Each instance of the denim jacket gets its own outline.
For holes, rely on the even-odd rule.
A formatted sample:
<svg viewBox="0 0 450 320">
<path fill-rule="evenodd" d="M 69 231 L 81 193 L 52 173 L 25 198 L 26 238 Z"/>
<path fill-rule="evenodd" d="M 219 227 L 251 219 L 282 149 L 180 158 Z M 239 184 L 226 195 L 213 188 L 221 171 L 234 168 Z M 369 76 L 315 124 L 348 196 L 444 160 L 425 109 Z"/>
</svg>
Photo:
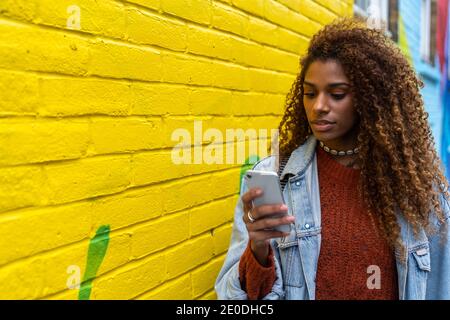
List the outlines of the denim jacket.
<svg viewBox="0 0 450 320">
<path fill-rule="evenodd" d="M 316 150 L 317 139 L 311 135 L 306 142 L 293 151 L 281 175 L 281 179 L 287 174 L 292 174 L 287 183 L 283 193 L 290 214 L 295 216 L 295 226 L 288 237 L 272 239 L 270 243 L 274 252 L 275 260 L 276 280 L 270 293 L 263 298 L 268 300 L 283 299 L 315 299 L 316 273 L 321 241 L 321 215 Z M 413 235 L 412 227 L 403 219 L 401 214 L 396 215 L 401 228 L 401 236 L 406 248 L 402 260 L 398 249 L 395 252 L 398 280 L 399 299 L 403 300 L 416 299 L 450 299 L 450 227 L 444 238 L 439 235 L 445 226 L 438 223 L 437 219 L 431 215 L 431 222 L 440 230 L 432 235 L 427 235 L 423 229 L 417 238 Z M 231 241 L 226 258 L 215 284 L 215 288 L 218 299 L 247 299 L 247 293 L 240 287 L 239 274 L 239 261 L 248 243 L 248 235 L 243 219 L 243 204 L 240 197 L 236 206 Z M 274 155 L 261 160 L 254 165 L 255 170 L 276 171 Z M 449 220 L 450 206 L 442 193 L 441 202 L 445 211 L 446 225 Z M 244 174 L 240 196 L 247 192 Z"/>
</svg>

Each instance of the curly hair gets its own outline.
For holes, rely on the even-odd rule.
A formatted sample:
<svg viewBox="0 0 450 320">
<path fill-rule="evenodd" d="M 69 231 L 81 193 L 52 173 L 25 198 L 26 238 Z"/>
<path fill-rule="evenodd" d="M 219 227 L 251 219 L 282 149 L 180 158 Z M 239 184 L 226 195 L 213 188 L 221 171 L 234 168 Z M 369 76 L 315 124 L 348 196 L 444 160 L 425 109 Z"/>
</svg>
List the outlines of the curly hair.
<svg viewBox="0 0 450 320">
<path fill-rule="evenodd" d="M 443 173 L 443 166 L 435 150 L 435 146 L 420 90 L 424 86 L 397 45 L 380 30 L 369 28 L 363 20 L 355 18 L 340 18 L 322 28 L 311 40 L 307 51 L 300 61 L 301 70 L 287 96 L 285 112 L 279 126 L 279 152 L 282 157 L 289 156 L 294 149 L 303 144 L 311 133 L 303 102 L 303 84 L 306 71 L 312 62 L 331 60 L 340 63 L 352 87 L 353 103 L 360 120 L 357 141 L 359 151 L 357 155 L 361 171 L 358 190 L 363 199 L 367 203 L 370 215 L 379 221 L 386 239 L 392 248 L 398 248 L 403 256 L 405 248 L 400 237 L 400 228 L 396 216 L 396 209 L 399 208 L 405 220 L 411 224 L 416 235 L 423 226 L 428 233 L 434 230 L 429 222 L 430 210 L 433 206 L 440 225 L 445 222 L 444 212 L 440 200 L 441 195 L 448 197 L 448 183 Z M 440 187 L 440 191 L 436 189 L 436 185 Z"/>
</svg>

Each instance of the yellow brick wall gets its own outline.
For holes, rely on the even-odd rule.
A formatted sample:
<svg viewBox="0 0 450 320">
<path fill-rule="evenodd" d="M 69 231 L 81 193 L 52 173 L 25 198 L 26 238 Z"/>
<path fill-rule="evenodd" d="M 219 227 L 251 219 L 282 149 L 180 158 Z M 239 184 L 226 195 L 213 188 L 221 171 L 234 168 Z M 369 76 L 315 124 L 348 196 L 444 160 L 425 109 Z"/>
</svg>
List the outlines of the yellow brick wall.
<svg viewBox="0 0 450 320">
<path fill-rule="evenodd" d="M 170 152 L 176 143 L 170 136 L 178 127 L 193 131 L 193 120 L 202 120 L 203 130 L 214 127 L 224 133 L 227 128 L 276 128 L 283 110 L 284 99 L 298 70 L 299 55 L 304 51 L 311 36 L 324 24 L 339 16 L 352 14 L 352 0 L 1 0 L 0 5 L 0 299 L 214 299 L 213 283 L 223 262 L 229 241 L 234 208 L 237 198 L 242 163 L 228 164 L 173 165 Z M 82 280 L 82 287 L 67 288 Z"/>
</svg>

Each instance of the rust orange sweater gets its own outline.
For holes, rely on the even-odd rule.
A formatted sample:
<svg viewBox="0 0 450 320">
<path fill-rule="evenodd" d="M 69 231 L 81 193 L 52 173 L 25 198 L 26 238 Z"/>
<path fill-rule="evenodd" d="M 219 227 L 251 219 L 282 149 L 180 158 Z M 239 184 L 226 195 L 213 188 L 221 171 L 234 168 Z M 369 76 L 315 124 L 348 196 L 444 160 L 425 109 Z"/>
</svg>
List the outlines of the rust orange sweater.
<svg viewBox="0 0 450 320">
<path fill-rule="evenodd" d="M 357 192 L 357 186 L 360 170 L 348 168 L 336 161 L 318 146 L 317 151 L 321 209 L 322 237 L 316 277 L 316 299 L 330 300 L 335 299 L 359 299 L 363 300 L 374 299 L 398 299 L 397 275 L 394 254 L 383 237 L 375 218 L 371 219 L 366 208 Z M 240 260 L 239 271 L 242 288 L 246 289 L 249 299 L 256 299 L 261 298 L 268 294 L 275 280 L 275 272 L 272 249 L 270 249 L 269 266 L 263 266 L 259 264 L 248 246 Z M 379 282 L 375 281 L 379 275 Z"/>
</svg>

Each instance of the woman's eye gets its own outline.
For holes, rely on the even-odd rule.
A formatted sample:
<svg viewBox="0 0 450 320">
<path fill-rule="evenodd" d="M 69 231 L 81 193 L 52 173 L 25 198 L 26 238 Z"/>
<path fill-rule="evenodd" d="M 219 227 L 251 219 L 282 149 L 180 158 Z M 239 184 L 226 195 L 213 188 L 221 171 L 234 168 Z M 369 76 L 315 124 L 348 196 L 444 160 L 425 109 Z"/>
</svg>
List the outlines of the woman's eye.
<svg viewBox="0 0 450 320">
<path fill-rule="evenodd" d="M 346 95 L 347 94 L 331 94 L 334 99 L 339 100 L 343 99 Z"/>
<path fill-rule="evenodd" d="M 304 93 L 304 96 L 311 97 L 315 96 L 314 95 L 314 93 Z"/>
</svg>

